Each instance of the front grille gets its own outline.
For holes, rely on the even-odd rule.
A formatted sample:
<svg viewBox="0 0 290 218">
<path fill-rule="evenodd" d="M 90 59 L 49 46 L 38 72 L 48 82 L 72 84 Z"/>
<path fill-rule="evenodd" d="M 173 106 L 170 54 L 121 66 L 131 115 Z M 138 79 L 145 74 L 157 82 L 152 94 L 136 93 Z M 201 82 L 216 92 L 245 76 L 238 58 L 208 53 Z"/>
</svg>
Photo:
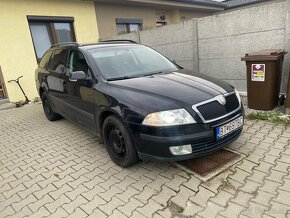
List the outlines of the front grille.
<svg viewBox="0 0 290 218">
<path fill-rule="evenodd" d="M 225 97 L 226 99 L 226 104 L 224 105 L 220 104 L 217 100 L 201 105 L 197 107 L 198 110 L 201 114 L 205 120 L 212 120 L 223 116 L 237 109 L 240 105 L 238 100 L 235 94 L 232 94 Z"/>
<path fill-rule="evenodd" d="M 192 152 L 194 155 L 196 157 L 207 154 L 211 153 L 220 149 L 224 147 L 228 144 L 232 142 L 234 140 L 241 134 L 242 130 L 243 129 L 239 129 L 233 132 L 221 139 L 217 141 L 215 141 L 203 143 L 192 144 Z"/>
</svg>

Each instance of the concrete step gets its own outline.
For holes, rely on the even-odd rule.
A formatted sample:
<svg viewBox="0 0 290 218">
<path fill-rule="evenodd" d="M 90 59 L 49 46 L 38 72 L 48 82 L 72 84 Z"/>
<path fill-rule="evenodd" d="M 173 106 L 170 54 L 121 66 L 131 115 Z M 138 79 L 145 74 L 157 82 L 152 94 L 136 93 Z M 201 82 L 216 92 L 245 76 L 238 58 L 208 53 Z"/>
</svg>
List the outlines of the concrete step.
<svg viewBox="0 0 290 218">
<path fill-rule="evenodd" d="M 10 102 L 8 98 L 2 99 L 0 97 L 0 105 L 7 103 L 11 103 Z"/>
<path fill-rule="evenodd" d="M 8 101 L 8 103 L 1 103 L 0 106 L 0 111 L 6 110 L 9 109 L 17 107 L 14 105 L 16 104 L 11 103 Z"/>
</svg>

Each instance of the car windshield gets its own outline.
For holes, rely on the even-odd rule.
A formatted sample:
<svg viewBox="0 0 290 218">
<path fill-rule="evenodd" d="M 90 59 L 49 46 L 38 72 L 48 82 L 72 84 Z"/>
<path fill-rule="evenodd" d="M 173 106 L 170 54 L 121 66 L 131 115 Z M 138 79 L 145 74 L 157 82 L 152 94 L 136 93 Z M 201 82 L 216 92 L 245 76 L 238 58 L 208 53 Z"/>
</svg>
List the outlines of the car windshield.
<svg viewBox="0 0 290 218">
<path fill-rule="evenodd" d="M 100 70 L 105 79 L 110 80 L 124 79 L 137 77 L 150 75 L 160 73 L 170 72 L 178 70 L 177 66 L 175 65 L 169 60 L 157 52 L 145 46 L 137 45 L 124 45 L 122 46 L 109 46 L 104 48 L 100 48 L 90 49 L 89 52 L 92 56 L 96 64 Z"/>
</svg>

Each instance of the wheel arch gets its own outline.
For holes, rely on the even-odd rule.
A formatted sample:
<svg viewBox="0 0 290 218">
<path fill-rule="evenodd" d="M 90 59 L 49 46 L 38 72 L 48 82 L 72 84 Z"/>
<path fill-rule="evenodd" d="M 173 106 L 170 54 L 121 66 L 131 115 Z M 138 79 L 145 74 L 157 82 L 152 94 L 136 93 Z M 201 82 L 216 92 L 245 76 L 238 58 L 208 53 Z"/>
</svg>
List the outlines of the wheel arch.
<svg viewBox="0 0 290 218">
<path fill-rule="evenodd" d="M 112 110 L 106 109 L 108 110 L 105 110 L 100 113 L 98 123 L 100 132 L 99 130 L 99 132 L 102 137 L 102 130 L 103 124 L 106 118 L 112 115 L 115 115 L 117 117 L 126 125 L 126 121 L 125 123 L 124 120 L 122 116 L 117 112 Z"/>
</svg>

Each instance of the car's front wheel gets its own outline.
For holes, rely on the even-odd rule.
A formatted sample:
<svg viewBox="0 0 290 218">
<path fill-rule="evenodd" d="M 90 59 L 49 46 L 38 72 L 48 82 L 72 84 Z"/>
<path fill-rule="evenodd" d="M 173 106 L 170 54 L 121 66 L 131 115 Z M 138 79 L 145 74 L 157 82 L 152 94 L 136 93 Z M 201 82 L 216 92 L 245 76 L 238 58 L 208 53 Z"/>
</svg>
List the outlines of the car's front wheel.
<svg viewBox="0 0 290 218">
<path fill-rule="evenodd" d="M 115 116 L 116 115 L 112 115 L 108 117 L 107 117 L 104 122 L 102 128 L 102 133 L 105 146 L 108 153 L 112 160 L 118 165 L 123 167 L 127 167 L 134 164 L 138 162 L 139 160 L 133 141 L 131 138 L 127 129 L 120 119 Z"/>
<path fill-rule="evenodd" d="M 46 116 L 49 121 L 55 121 L 61 119 L 61 116 L 53 111 L 50 104 L 49 100 L 46 93 L 43 93 L 42 95 L 42 99 L 43 109 Z"/>
</svg>

